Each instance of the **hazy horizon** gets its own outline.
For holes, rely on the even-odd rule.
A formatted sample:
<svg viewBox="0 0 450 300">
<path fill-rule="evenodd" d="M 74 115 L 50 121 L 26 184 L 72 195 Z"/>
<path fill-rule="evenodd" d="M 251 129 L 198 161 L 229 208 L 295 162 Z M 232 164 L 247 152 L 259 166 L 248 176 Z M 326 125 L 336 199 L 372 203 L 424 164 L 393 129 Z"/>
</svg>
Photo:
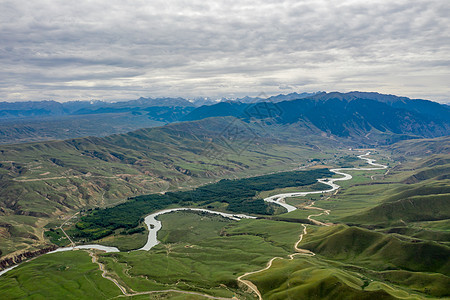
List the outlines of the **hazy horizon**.
<svg viewBox="0 0 450 300">
<path fill-rule="evenodd" d="M 29 102 L 52 101 L 61 103 L 72 102 L 94 102 L 98 101 L 108 103 L 114 103 L 131 101 L 135 100 L 139 100 L 141 98 L 152 99 L 175 98 L 181 98 L 189 101 L 193 103 L 199 100 L 207 100 L 218 103 L 223 100 L 238 100 L 246 97 L 255 98 L 259 98 L 263 99 L 283 95 L 287 95 L 293 93 L 301 94 L 304 93 L 340 93 L 344 94 L 354 92 L 362 92 L 360 91 L 350 91 L 346 92 L 336 91 L 311 91 L 306 92 L 302 91 L 293 91 L 286 93 L 275 93 L 271 94 L 263 93 L 251 93 L 243 94 L 239 96 L 227 97 L 210 97 L 206 96 L 200 97 L 191 97 L 175 96 L 171 97 L 167 96 L 157 96 L 153 97 L 147 96 L 139 96 L 138 98 L 120 99 L 63 99 L 65 100 L 53 99 L 29 100 L 28 99 L 16 100 L 7 101 L 0 99 L 0 103 L 3 102 L 15 103 L 16 102 Z M 450 105 L 450 99 L 446 100 L 445 99 L 440 101 L 432 99 L 418 99 L 421 100 L 426 100 L 436 102 L 441 104 L 445 104 Z M 406 97 L 414 100 L 419 98 L 411 98 L 403 95 L 385 94 L 383 95 L 390 95 L 398 97 Z M 366 93 L 376 93 L 383 94 L 376 91 L 370 91 Z"/>
<path fill-rule="evenodd" d="M 260 1 L 216 1 L 212 3 L 197 0 L 188 2 L 180 1 L 134 1 L 130 4 L 119 1 L 100 1 L 78 2 L 76 6 L 68 2 L 28 1 L 19 0 L 0 2 L 0 35 L 2 42 L 0 49 L 0 101 L 18 101 L 51 100 L 62 102 L 74 100 L 129 100 L 141 97 L 209 97 L 214 98 L 285 94 L 293 92 L 332 91 L 348 92 L 353 91 L 376 92 L 449 103 L 450 53 L 450 2 L 443 0 L 391 1 Z"/>
</svg>

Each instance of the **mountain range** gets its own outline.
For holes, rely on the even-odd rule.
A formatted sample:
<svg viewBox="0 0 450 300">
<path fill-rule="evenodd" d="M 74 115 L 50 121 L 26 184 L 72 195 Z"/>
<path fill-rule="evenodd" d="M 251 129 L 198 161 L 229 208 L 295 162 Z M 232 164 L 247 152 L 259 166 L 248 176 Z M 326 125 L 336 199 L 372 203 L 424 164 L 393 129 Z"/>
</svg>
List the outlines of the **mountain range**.
<svg viewBox="0 0 450 300">
<path fill-rule="evenodd" d="M 413 100 L 408 98 L 372 93 L 353 92 L 344 94 L 335 92 L 336 93 L 320 93 L 310 97 L 295 100 L 276 102 L 265 102 L 250 104 L 235 102 L 223 102 L 210 106 L 203 106 L 194 110 L 184 117 L 183 121 L 198 120 L 209 117 L 233 116 L 249 122 L 264 123 L 275 123 L 292 128 L 308 128 L 311 134 L 315 132 L 320 132 L 329 136 L 341 137 L 368 144 L 385 144 L 404 139 L 445 136 L 450 134 L 450 110 L 448 106 L 425 100 Z"/>
<path fill-rule="evenodd" d="M 99 100 L 59 102 L 51 100 L 41 101 L 13 102 L 0 102 L 0 120 L 19 118 L 53 116 L 95 114 L 122 112 L 128 112 L 144 110 L 151 107 L 192 107 L 209 106 L 224 102 L 253 104 L 263 102 L 277 103 L 308 98 L 325 101 L 332 99 L 339 99 L 347 101 L 359 99 L 368 99 L 389 104 L 393 107 L 407 109 L 413 102 L 417 109 L 423 109 L 430 113 L 435 111 L 429 111 L 430 107 L 436 108 L 443 105 L 430 101 L 418 99 L 410 99 L 406 97 L 401 97 L 376 93 L 360 92 L 341 93 L 337 92 L 328 93 L 324 92 L 304 93 L 280 94 L 275 96 L 265 97 L 260 96 L 254 97 L 247 96 L 242 98 L 224 98 L 216 100 L 208 98 L 195 98 L 191 100 L 179 97 L 175 98 L 166 97 L 154 98 L 149 98 L 141 97 L 135 100 L 112 102 L 107 102 Z"/>
<path fill-rule="evenodd" d="M 232 116 L 248 122 L 270 123 L 291 128 L 289 130 L 332 136 L 344 137 L 369 144 L 384 144 L 415 137 L 434 137 L 447 135 L 449 131 L 450 106 L 430 101 L 375 93 L 355 92 L 345 93 L 331 92 L 318 92 L 316 93 L 294 93 L 269 97 L 247 97 L 236 99 L 223 99 L 216 101 L 206 98 L 190 100 L 182 98 L 140 98 L 135 100 L 111 103 L 100 101 L 76 101 L 61 103 L 54 101 L 0 103 L 0 144 L 18 143 L 45 140 L 74 138 L 85 136 L 104 136 L 181 121 L 199 120 L 205 118 L 223 116 Z"/>
<path fill-rule="evenodd" d="M 55 101 L 39 101 L 17 102 L 0 102 L 0 119 L 5 119 L 31 117 L 57 116 L 70 115 L 96 114 L 107 113 L 128 112 L 142 110 L 151 107 L 183 107 L 196 106 L 184 98 L 144 98 L 142 97 L 136 100 L 118 102 L 90 101 L 71 101 L 62 103 Z"/>
<path fill-rule="evenodd" d="M 18 267 L 0 278 L 0 289 L 7 298 L 17 298 L 17 294 L 35 297 L 35 286 L 46 287 L 66 275 L 68 284 L 56 284 L 65 288 L 59 295 L 74 294 L 81 289 L 98 291 L 107 281 L 92 261 L 101 261 L 108 275 L 127 287 L 119 290 L 113 283 L 95 298 L 109 298 L 120 295 L 124 290 L 153 293 L 156 285 L 164 290 L 197 291 L 213 296 L 249 295 L 239 283 L 240 273 L 259 290 L 264 299 L 296 298 L 407 299 L 449 296 L 450 270 L 449 225 L 450 107 L 433 102 L 373 93 L 323 93 L 293 94 L 264 98 L 249 98 L 211 103 L 207 99 L 192 106 L 182 99 L 142 99 L 106 105 L 101 102 L 57 104 L 45 102 L 18 105 L 22 112 L 8 114 L 21 117 L 4 119 L 0 131 L 9 133 L 9 141 L 57 137 L 65 137 L 59 140 L 0 145 L 0 267 L 11 266 L 25 258 L 31 258 L 70 243 L 66 235 L 76 237 L 76 243 L 93 243 L 117 247 L 124 252 L 104 254 L 94 252 L 72 251 L 42 256 Z M 146 229 L 141 222 L 144 216 L 154 210 L 179 204 L 216 210 L 257 214 L 258 218 L 234 222 L 202 214 L 169 214 L 160 220 L 164 225 L 157 238 L 162 242 L 152 251 L 126 252 L 141 247 L 146 239 Z M 334 193 L 315 193 L 302 198 L 288 198 L 286 202 L 299 208 L 287 214 L 280 206 L 257 210 L 267 196 L 302 190 L 322 190 L 324 186 L 315 180 L 335 167 L 348 168 L 353 177 Z M 352 170 L 368 164 L 361 161 L 362 152 L 388 169 Z M 299 187 L 299 177 L 306 172 L 326 172 L 311 177 L 308 185 Z M 79 278 L 86 278 L 88 267 L 93 277 L 90 284 L 79 283 Z M 53 288 L 49 291 L 41 290 L 39 296 L 55 293 Z M 248 192 L 251 183 L 258 190 L 257 194 Z M 294 259 L 293 249 L 302 252 Z M 129 131 L 140 126 L 153 127 Z M 88 132 L 92 136 L 75 138 Z M 180 284 L 180 275 L 187 284 Z M 143 282 L 151 287 L 139 287 Z"/>
</svg>

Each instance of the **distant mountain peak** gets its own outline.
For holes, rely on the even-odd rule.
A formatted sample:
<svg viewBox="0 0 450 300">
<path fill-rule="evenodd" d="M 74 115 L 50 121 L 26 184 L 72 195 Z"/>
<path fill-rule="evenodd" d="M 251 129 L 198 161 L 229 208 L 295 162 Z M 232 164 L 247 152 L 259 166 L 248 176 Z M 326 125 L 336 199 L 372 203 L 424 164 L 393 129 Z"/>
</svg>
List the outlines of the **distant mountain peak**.
<svg viewBox="0 0 450 300">
<path fill-rule="evenodd" d="M 410 98 L 397 96 L 389 94 L 383 94 L 376 92 L 367 92 L 353 91 L 345 93 L 335 91 L 331 92 L 322 92 L 312 96 L 318 100 L 338 99 L 347 101 L 351 101 L 357 99 L 365 99 L 379 101 L 377 102 L 390 103 L 403 102 L 411 100 Z"/>
<path fill-rule="evenodd" d="M 306 98 L 309 97 L 322 93 L 323 92 L 315 92 L 309 93 L 305 92 L 301 93 L 293 92 L 294 93 L 284 94 L 279 94 L 274 96 L 266 97 L 268 98 L 256 97 L 252 97 L 246 96 L 242 98 L 239 98 L 234 100 L 235 102 L 248 103 L 269 102 L 275 102 L 273 103 L 284 101 L 288 101 Z"/>
<path fill-rule="evenodd" d="M 264 122 L 275 123 L 285 126 L 291 126 L 315 128 L 327 134 L 375 144 L 379 141 L 389 143 L 397 139 L 417 137 L 436 137 L 450 134 L 450 107 L 432 101 L 412 99 L 376 93 L 356 92 L 343 93 L 337 92 L 326 93 L 322 92 L 308 97 L 291 100 L 301 94 L 294 93 L 270 97 L 261 102 L 251 103 L 232 102 L 200 107 L 194 110 L 186 116 L 183 120 L 197 120 L 210 117 L 227 116 L 236 117 L 248 122 Z M 274 103 L 272 107 L 267 107 L 265 101 Z"/>
</svg>

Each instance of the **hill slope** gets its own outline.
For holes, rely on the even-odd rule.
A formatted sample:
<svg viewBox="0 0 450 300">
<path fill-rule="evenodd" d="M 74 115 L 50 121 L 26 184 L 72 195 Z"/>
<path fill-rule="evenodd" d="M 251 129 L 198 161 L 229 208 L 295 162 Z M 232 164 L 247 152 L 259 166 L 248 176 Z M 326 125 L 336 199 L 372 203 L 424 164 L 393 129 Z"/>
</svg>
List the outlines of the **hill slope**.
<svg viewBox="0 0 450 300">
<path fill-rule="evenodd" d="M 265 122 L 269 120 L 276 123 L 285 125 L 314 127 L 326 134 L 349 139 L 368 144 L 391 143 L 402 139 L 422 137 L 438 137 L 450 134 L 450 110 L 447 106 L 424 100 L 414 100 L 387 95 L 382 95 L 374 93 L 366 93 L 354 92 L 345 94 L 339 93 L 323 93 L 307 98 L 276 103 L 267 102 L 251 104 L 236 103 L 230 102 L 197 108 L 183 119 L 188 120 L 197 120 L 214 116 L 233 116 L 248 121 Z"/>
<path fill-rule="evenodd" d="M 183 116 L 194 109 L 194 104 L 182 98 L 141 98 L 136 100 L 112 103 L 100 101 L 75 101 L 63 103 L 52 101 L 18 102 L 14 103 L 0 102 L 0 144 L 7 144 L 38 141 L 73 138 L 87 136 L 105 136 L 118 133 L 123 133 L 142 128 L 158 126 L 177 121 Z"/>
<path fill-rule="evenodd" d="M 317 153 L 317 148 L 308 142 L 289 143 L 269 137 L 265 137 L 265 132 L 256 126 L 247 124 L 232 118 L 217 118 L 193 122 L 181 123 L 100 138 L 92 137 L 57 141 L 0 146 L 0 236 L 4 253 L 22 243 L 26 244 L 43 242 L 41 228 L 47 223 L 82 208 L 109 205 L 133 196 L 144 194 L 189 188 L 222 178 L 264 173 L 286 169 L 291 169 Z"/>
</svg>

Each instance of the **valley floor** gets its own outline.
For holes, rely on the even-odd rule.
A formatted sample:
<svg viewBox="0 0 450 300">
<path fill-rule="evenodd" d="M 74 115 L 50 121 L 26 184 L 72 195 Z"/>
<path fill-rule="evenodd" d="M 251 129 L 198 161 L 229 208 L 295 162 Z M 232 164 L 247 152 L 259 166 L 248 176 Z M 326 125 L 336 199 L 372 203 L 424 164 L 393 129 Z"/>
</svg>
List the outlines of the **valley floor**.
<svg viewBox="0 0 450 300">
<path fill-rule="evenodd" d="M 140 251 L 109 253 L 74 251 L 49 254 L 28 262 L 0 277 L 0 289 L 7 298 L 38 298 L 44 295 L 61 298 L 68 294 L 80 299 L 108 299 L 122 296 L 180 299 L 226 299 L 289 299 L 348 299 L 415 299 L 448 297 L 450 284 L 448 203 L 449 183 L 428 159 L 405 166 L 397 165 L 387 172 L 380 165 L 369 168 L 352 168 L 350 177 L 341 173 L 349 181 L 342 181 L 342 190 L 333 187 L 335 178 L 321 182 L 333 188 L 323 192 L 290 192 L 273 195 L 266 198 L 284 205 L 289 213 L 254 220 L 250 219 L 237 221 L 205 213 L 175 212 L 158 217 L 163 225 L 157 236 L 161 242 L 150 251 Z M 382 164 L 389 160 L 377 155 Z M 417 209 L 410 211 L 407 202 Z M 434 161 L 446 158 L 433 157 Z"/>
</svg>

